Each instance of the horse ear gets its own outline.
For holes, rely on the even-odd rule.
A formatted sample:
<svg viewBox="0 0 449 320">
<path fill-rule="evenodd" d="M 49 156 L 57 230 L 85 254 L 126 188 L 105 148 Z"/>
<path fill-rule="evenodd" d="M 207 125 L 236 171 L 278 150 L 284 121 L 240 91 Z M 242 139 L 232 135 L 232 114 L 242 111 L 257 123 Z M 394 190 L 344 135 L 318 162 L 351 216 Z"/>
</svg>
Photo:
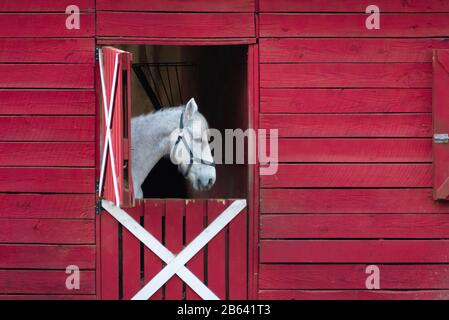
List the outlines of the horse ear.
<svg viewBox="0 0 449 320">
<path fill-rule="evenodd" d="M 198 107 L 196 103 L 194 98 L 192 98 L 187 102 L 184 116 L 184 120 L 188 121 L 188 120 L 192 118 L 194 114 L 198 111 Z"/>
</svg>

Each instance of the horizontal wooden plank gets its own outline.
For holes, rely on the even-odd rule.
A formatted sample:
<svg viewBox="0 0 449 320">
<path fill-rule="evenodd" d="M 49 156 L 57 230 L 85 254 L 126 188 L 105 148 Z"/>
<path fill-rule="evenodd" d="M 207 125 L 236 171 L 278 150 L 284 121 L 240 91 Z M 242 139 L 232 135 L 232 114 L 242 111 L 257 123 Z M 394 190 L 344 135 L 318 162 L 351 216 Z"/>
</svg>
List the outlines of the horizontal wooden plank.
<svg viewBox="0 0 449 320">
<path fill-rule="evenodd" d="M 65 273 L 65 270 L 0 270 L 0 292 L 3 294 L 71 294 L 75 295 L 80 294 L 95 294 L 95 271 L 80 271 L 79 276 L 80 274 L 79 282 L 80 281 L 79 289 L 68 290 L 66 286 L 66 280 L 69 275 Z"/>
<path fill-rule="evenodd" d="M 0 219 L 0 243 L 28 243 L 51 244 L 95 244 L 95 224 L 93 220 L 52 219 Z"/>
<path fill-rule="evenodd" d="M 449 240 L 262 240 L 260 246 L 260 261 L 268 263 L 289 263 L 293 262 L 310 263 L 445 263 L 449 262 Z"/>
<path fill-rule="evenodd" d="M 260 212 L 263 213 L 377 213 L 449 213 L 449 202 L 438 202 L 433 200 L 431 189 L 301 189 L 262 189 L 260 192 Z"/>
<path fill-rule="evenodd" d="M 372 63 L 360 64 L 356 63 L 352 64 L 319 63 L 315 64 L 264 64 L 260 65 L 260 87 L 265 88 L 318 88 L 322 87 L 331 88 L 430 88 L 432 85 L 432 69 L 430 63 L 392 63 L 384 64 Z"/>
<path fill-rule="evenodd" d="M 95 104 L 95 91 L 91 90 L 0 90 L 0 114 L 5 115 L 22 115 L 26 114 L 57 115 L 94 115 L 96 107 Z"/>
<path fill-rule="evenodd" d="M 371 2 L 362 2 L 358 0 L 332 1 L 326 0 L 304 0 L 300 1 L 294 0 L 259 0 L 259 6 L 260 12 L 365 12 L 367 6 L 371 4 Z M 409 0 L 405 1 L 401 0 L 376 0 L 375 5 L 379 6 L 382 12 L 449 12 L 449 3 L 444 0 Z"/>
<path fill-rule="evenodd" d="M 95 246 L 87 245 L 36 245 L 14 244 L 0 244 L 0 268 L 47 269 L 60 269 L 65 270 L 70 265 L 76 265 L 81 269 L 95 269 Z"/>
<path fill-rule="evenodd" d="M 260 128 L 265 129 L 277 129 L 280 137 L 328 137 L 332 138 L 337 137 L 431 137 L 431 130 L 432 122 L 430 114 L 326 114 L 316 114 L 312 115 L 306 114 L 262 114 L 260 117 Z"/>
<path fill-rule="evenodd" d="M 255 37 L 255 26 L 254 15 L 249 13 L 227 13 L 217 14 L 191 13 L 187 14 L 169 13 L 116 12 L 97 12 L 97 35 L 101 36 L 146 37 L 165 37 L 190 38 Z"/>
<path fill-rule="evenodd" d="M 322 187 L 330 188 L 339 187 L 345 187 L 349 188 L 360 187 L 431 187 L 432 183 L 432 164 L 279 164 L 277 172 L 273 175 L 262 175 L 260 179 L 261 187 L 265 188 L 280 187 L 305 187 L 309 188 Z"/>
<path fill-rule="evenodd" d="M 72 64 L 0 64 L 0 88 L 56 88 L 65 89 L 67 88 L 74 89 L 78 88 L 83 89 L 94 87 L 94 65 L 88 64 L 82 64 L 78 65 Z"/>
<path fill-rule="evenodd" d="M 66 12 L 67 7 L 74 4 L 72 0 L 41 0 L 37 1 L 33 0 L 22 0 L 19 2 L 15 0 L 3 0 L 0 4 L 0 12 Z M 77 0 L 76 4 L 82 12 L 89 11 L 93 11 L 95 7 L 95 0 Z"/>
<path fill-rule="evenodd" d="M 38 192 L 43 193 L 47 192 L 56 193 L 95 193 L 95 168 L 39 168 L 41 167 L 32 168 L 0 167 L 0 192 Z"/>
<path fill-rule="evenodd" d="M 72 143 L 60 142 L 0 142 L 0 162 L 1 166 L 75 166 L 82 167 L 95 165 L 95 143 L 91 142 L 76 142 Z"/>
<path fill-rule="evenodd" d="M 45 218 L 68 219 L 93 219 L 95 216 L 95 194 L 77 195 L 53 194 L 0 194 L 0 218 L 23 218 L 38 219 Z"/>
<path fill-rule="evenodd" d="M 93 64 L 95 57 L 95 40 L 92 38 L 62 38 L 58 39 L 32 38 L 0 38 L 0 62 L 3 63 L 86 63 Z"/>
<path fill-rule="evenodd" d="M 0 116 L 0 126 L 4 130 L 0 135 L 0 141 L 95 141 L 95 116 Z"/>
<path fill-rule="evenodd" d="M 292 239 L 297 238 L 382 238 L 386 239 L 415 238 L 431 239 L 442 238 L 449 238 L 449 214 L 298 214 L 276 214 L 274 215 L 262 215 L 260 222 L 261 227 L 260 238 Z"/>
<path fill-rule="evenodd" d="M 400 290 L 260 290 L 258 294 L 258 299 L 275 300 L 445 300 L 449 299 L 449 290 L 410 290 L 406 291 Z"/>
<path fill-rule="evenodd" d="M 317 138 L 313 139 L 285 139 L 283 138 L 278 140 L 278 162 L 362 162 L 366 163 L 377 162 L 431 162 L 432 143 L 431 139 L 381 139 L 377 138 L 367 139 L 321 139 Z"/>
<path fill-rule="evenodd" d="M 0 15 L 0 37 L 74 37 L 93 37 L 95 34 L 95 14 L 91 13 L 80 13 L 80 29 L 67 29 L 66 25 L 66 21 L 69 16 L 64 13 L 43 13 L 39 14 L 17 13 L 4 13 Z M 16 4 L 20 6 L 21 2 Z"/>
<path fill-rule="evenodd" d="M 431 112 L 432 100 L 432 89 L 335 89 L 316 89 L 261 89 L 260 94 L 260 111 L 263 113 L 393 113 L 408 112 L 410 113 Z"/>
<path fill-rule="evenodd" d="M 367 265 L 334 264 L 302 265 L 293 264 L 287 265 L 266 265 L 262 264 L 259 271 L 260 277 L 259 288 L 264 289 L 360 289 L 366 289 L 365 282 L 370 273 L 365 273 Z M 384 290 L 387 289 L 448 289 L 449 285 L 449 265 L 445 264 L 437 265 L 378 265 L 380 273 L 380 288 Z"/>
<path fill-rule="evenodd" d="M 209 0 L 188 0 L 190 1 L 180 0 L 163 1 L 155 0 L 97 0 L 96 5 L 96 10 L 125 11 L 153 11 L 160 12 L 169 11 L 176 12 L 255 12 L 255 0 L 237 0 L 215 1 L 213 2 Z"/>
<path fill-rule="evenodd" d="M 374 62 L 383 63 L 387 62 L 391 63 L 406 62 L 412 63 L 421 62 L 432 62 L 432 53 L 433 49 L 449 49 L 449 42 L 445 39 L 376 39 L 360 38 L 356 39 L 352 38 L 342 39 L 329 38 L 321 39 L 274 38 L 268 38 L 264 39 L 260 39 L 260 61 L 263 63 L 311 63 L 326 62 L 330 63 L 353 62 L 373 63 Z"/>
<path fill-rule="evenodd" d="M 416 14 L 382 14 L 380 29 L 370 30 L 366 28 L 365 23 L 368 15 L 364 13 L 362 14 L 260 14 L 259 16 L 261 37 L 445 37 L 449 32 L 449 14 L 445 13 L 431 14 L 432 13 Z"/>
</svg>

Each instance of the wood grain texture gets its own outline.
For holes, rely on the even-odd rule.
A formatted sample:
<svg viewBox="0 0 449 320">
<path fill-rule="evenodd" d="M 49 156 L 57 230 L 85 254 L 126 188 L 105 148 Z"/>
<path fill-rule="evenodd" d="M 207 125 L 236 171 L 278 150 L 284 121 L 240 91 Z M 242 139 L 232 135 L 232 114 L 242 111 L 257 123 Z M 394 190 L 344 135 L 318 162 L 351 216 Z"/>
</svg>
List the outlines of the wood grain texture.
<svg viewBox="0 0 449 320">
<path fill-rule="evenodd" d="M 160 199 L 144 199 L 144 227 L 149 232 L 159 241 L 163 244 L 163 221 L 165 210 L 165 201 Z M 144 282 L 145 284 L 152 280 L 162 269 L 165 265 L 157 255 L 147 248 L 144 248 Z M 162 300 L 163 298 L 164 288 L 160 288 L 149 300 Z"/>
<path fill-rule="evenodd" d="M 231 300 L 243 300 L 248 299 L 248 259 L 248 247 L 247 232 L 248 228 L 247 223 L 248 216 L 247 215 L 247 210 L 245 207 L 230 223 L 228 229 L 229 238 L 228 243 L 228 248 L 229 256 L 228 263 L 229 275 L 227 280 L 229 284 L 228 285 L 229 290 L 228 299 Z"/>
<path fill-rule="evenodd" d="M 22 38 L 0 38 L 0 62 L 4 63 L 86 63 L 93 64 L 95 57 L 95 42 L 93 38 L 64 38 L 56 39 Z"/>
<path fill-rule="evenodd" d="M 36 88 L 81 89 L 94 88 L 94 66 L 90 64 L 83 64 L 79 65 L 69 64 L 0 64 L 0 88 Z"/>
<path fill-rule="evenodd" d="M 449 297 L 449 290 L 410 290 L 404 291 L 400 290 L 261 290 L 259 293 L 259 299 L 276 300 L 359 300 L 447 300 Z"/>
<path fill-rule="evenodd" d="M 140 258 L 141 242 L 125 228 L 123 228 L 122 233 L 122 278 L 123 300 L 130 300 L 141 288 Z M 136 221 L 140 224 L 140 218 L 143 213 L 143 206 L 137 206 L 135 207 L 126 209 L 127 213 Z"/>
<path fill-rule="evenodd" d="M 69 275 L 65 273 L 65 270 L 0 270 L 0 286 L 2 294 L 71 294 L 76 295 L 91 294 L 95 294 L 95 271 L 80 271 L 80 284 L 79 289 L 68 290 L 66 286 L 66 280 Z"/>
<path fill-rule="evenodd" d="M 382 14 L 381 25 L 380 29 L 374 30 L 368 30 L 365 26 L 365 21 L 368 15 L 364 13 L 362 14 L 260 14 L 259 16 L 261 37 L 445 37 L 449 32 L 449 24 L 448 13 L 434 14 L 430 13 L 416 14 Z"/>
<path fill-rule="evenodd" d="M 308 263 L 445 263 L 449 262 L 449 240 L 336 240 L 262 240 L 260 248 L 261 251 L 260 258 L 261 263 L 291 263 L 295 262 Z"/>
<path fill-rule="evenodd" d="M 356 39 L 346 38 L 337 39 L 333 38 L 318 39 L 296 38 L 264 38 L 260 40 L 260 59 L 261 63 L 321 63 L 325 62 L 330 63 L 352 63 L 356 62 L 361 63 L 403 63 L 432 62 L 432 49 L 448 49 L 449 43 L 446 39 L 376 39 L 360 38 Z"/>
<path fill-rule="evenodd" d="M 227 237 L 226 235 L 228 227 L 226 225 L 207 245 L 207 286 L 218 296 L 220 300 L 227 299 L 228 292 L 227 291 L 227 266 L 232 258 L 226 257 Z M 229 204 L 227 201 L 222 201 L 208 200 L 207 205 L 207 221 L 209 225 L 224 211 Z"/>
<path fill-rule="evenodd" d="M 432 84 L 432 69 L 430 63 L 398 63 L 380 64 L 374 63 L 358 64 L 317 63 L 313 64 L 260 64 L 260 84 L 261 88 L 319 88 L 323 87 L 332 88 L 430 88 Z"/>
<path fill-rule="evenodd" d="M 0 218 L 0 243 L 27 243 L 50 244 L 95 244 L 95 238 L 94 221 L 90 220 L 55 219 L 4 219 Z"/>
<path fill-rule="evenodd" d="M 262 189 L 260 192 L 260 213 L 326 213 L 330 214 L 339 213 L 420 213 L 424 214 L 431 213 L 449 213 L 449 203 L 443 202 L 437 202 L 432 199 L 432 190 L 430 189 L 305 189 L 301 190 L 297 189 Z"/>
<path fill-rule="evenodd" d="M 194 38 L 255 37 L 255 30 L 254 15 L 249 13 L 204 14 L 198 13 L 181 14 L 173 13 L 154 13 L 132 12 L 97 12 L 97 36 L 148 37 L 161 37 Z"/>
<path fill-rule="evenodd" d="M 98 268 L 100 272 L 101 299 L 105 300 L 119 300 L 119 265 L 118 261 L 119 251 L 119 224 L 116 219 L 111 216 L 108 212 L 103 211 L 100 216 L 100 242 L 101 244 L 98 248 L 101 262 Z"/>
<path fill-rule="evenodd" d="M 73 143 L 69 142 L 0 142 L 0 162 L 1 166 L 64 166 L 91 167 L 95 166 L 95 144 L 92 142 L 77 142 Z"/>
<path fill-rule="evenodd" d="M 431 129 L 432 123 L 430 114 L 327 114 L 311 115 L 289 114 L 262 114 L 260 117 L 260 128 L 265 129 L 277 129 L 280 137 L 327 137 L 332 138 L 345 137 L 431 137 Z"/>
<path fill-rule="evenodd" d="M 207 0 L 188 0 L 190 1 L 180 0 L 161 1 L 155 0 L 97 0 L 96 5 L 96 10 L 123 11 L 153 11 L 162 12 L 166 11 L 170 12 L 255 12 L 255 0 L 239 0 L 213 1 Z"/>
<path fill-rule="evenodd" d="M 365 282 L 369 274 L 365 272 L 367 265 L 353 264 L 333 264 L 305 265 L 301 264 L 281 265 L 272 264 L 268 265 L 260 265 L 260 289 L 320 289 L 324 290 L 345 289 L 366 289 Z M 447 289 L 449 285 L 449 265 L 445 264 L 436 265 L 428 264 L 422 264 L 420 265 L 378 265 L 380 272 L 380 286 L 382 290 L 393 289 L 398 289 L 402 290 L 411 289 Z"/>
<path fill-rule="evenodd" d="M 204 201 L 187 201 L 185 207 L 185 217 L 186 221 L 185 226 L 185 232 L 186 244 L 188 244 L 204 230 L 207 205 Z M 201 249 L 185 266 L 197 277 L 204 282 L 205 270 L 205 249 Z M 186 288 L 186 300 L 201 300 L 200 296 L 193 291 L 188 285 Z"/>
<path fill-rule="evenodd" d="M 33 114 L 40 115 L 95 115 L 95 91 L 91 90 L 0 90 L 0 114 L 5 115 L 29 115 Z"/>
<path fill-rule="evenodd" d="M 76 265 L 81 269 L 95 269 L 95 255 L 96 247 L 89 245 L 40 245 L 18 244 L 0 244 L 0 268 L 45 269 L 60 269 L 64 271 L 68 265 Z"/>
<path fill-rule="evenodd" d="M 0 136 L 0 141 L 95 141 L 95 117 L 91 116 L 0 116 L 0 126 L 4 130 Z"/>
<path fill-rule="evenodd" d="M 45 218 L 64 219 L 93 219 L 95 215 L 95 194 L 80 195 L 48 194 L 0 194 L 0 218 L 10 218 L 15 219 L 20 218 L 41 219 Z"/>
<path fill-rule="evenodd" d="M 166 210 L 165 215 L 165 246 L 175 255 L 179 253 L 184 248 L 183 239 L 183 225 L 184 207 L 185 205 L 183 200 L 178 199 L 167 201 L 165 207 Z M 179 300 L 183 299 L 183 281 L 176 275 L 175 275 L 167 281 L 165 285 L 165 300 Z"/>
<path fill-rule="evenodd" d="M 36 192 L 45 193 L 49 192 L 58 193 L 95 193 L 95 168 L 32 168 L 2 167 L 0 170 L 0 192 Z"/>
<path fill-rule="evenodd" d="M 307 89 L 287 89 L 262 89 L 260 93 L 260 112 L 265 113 L 399 113 L 403 112 L 412 113 L 416 113 L 431 112 L 432 100 L 432 90 L 430 89 L 360 89 L 325 89 L 321 88 Z"/>
<path fill-rule="evenodd" d="M 353 188 L 372 187 L 378 188 L 387 187 L 430 187 L 432 184 L 432 166 L 429 164 L 280 164 L 276 174 L 260 176 L 261 188 L 286 187 L 306 187 L 308 188 L 321 187 L 333 188 L 338 187 Z"/>
<path fill-rule="evenodd" d="M 260 238 L 274 238 L 278 239 L 299 238 L 320 238 L 324 239 L 331 238 L 368 238 L 399 239 L 416 238 L 430 239 L 449 238 L 449 215 L 445 214 L 277 214 L 273 215 L 262 215 L 260 224 L 261 226 Z"/>
<path fill-rule="evenodd" d="M 67 6 L 75 4 L 70 0 L 41 0 L 37 1 L 33 0 L 23 0 L 19 2 L 14 0 L 3 0 L 0 6 L 0 12 L 66 12 Z M 75 3 L 79 8 L 81 12 L 93 11 L 95 7 L 95 0 L 79 0 Z"/>
<path fill-rule="evenodd" d="M 300 1 L 294 0 L 259 0 L 259 6 L 260 12 L 359 12 L 364 13 L 367 6 L 371 4 L 371 2 L 364 2 L 357 0 L 334 1 L 322 0 L 304 0 Z M 399 0 L 378 0 L 375 4 L 381 8 L 381 12 L 415 12 L 419 13 L 424 12 L 449 12 L 449 4 L 444 0 L 409 0 L 405 1 Z"/>
<path fill-rule="evenodd" d="M 85 295 L 50 294 L 43 295 L 37 294 L 18 294 L 20 295 L 12 294 L 0 294 L 0 300 L 97 300 L 99 296 L 91 294 Z"/>
<path fill-rule="evenodd" d="M 313 139 L 278 139 L 278 160 L 280 163 L 285 162 L 361 162 L 365 163 L 380 162 L 431 162 L 432 141 L 429 139 L 379 139 L 375 138 L 371 139 L 324 139 L 317 138 Z"/>
<path fill-rule="evenodd" d="M 38 13 L 34 14 L 20 13 L 0 13 L 0 37 L 16 37 L 20 38 L 37 37 L 93 37 L 95 34 L 95 14 L 89 13 L 81 13 L 80 18 L 80 29 L 66 29 L 66 20 L 69 16 L 64 13 Z M 24 6 L 21 4 L 17 3 L 18 6 Z"/>
</svg>

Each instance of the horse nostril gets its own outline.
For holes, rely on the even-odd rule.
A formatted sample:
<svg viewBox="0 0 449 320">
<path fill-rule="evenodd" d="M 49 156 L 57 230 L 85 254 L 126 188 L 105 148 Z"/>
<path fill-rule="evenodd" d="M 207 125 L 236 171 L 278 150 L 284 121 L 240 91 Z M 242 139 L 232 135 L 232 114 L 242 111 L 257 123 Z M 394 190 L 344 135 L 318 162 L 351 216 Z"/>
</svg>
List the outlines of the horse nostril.
<svg viewBox="0 0 449 320">
<path fill-rule="evenodd" d="M 214 182 L 214 179 L 213 178 L 209 178 L 208 185 L 208 186 L 212 186 Z"/>
</svg>

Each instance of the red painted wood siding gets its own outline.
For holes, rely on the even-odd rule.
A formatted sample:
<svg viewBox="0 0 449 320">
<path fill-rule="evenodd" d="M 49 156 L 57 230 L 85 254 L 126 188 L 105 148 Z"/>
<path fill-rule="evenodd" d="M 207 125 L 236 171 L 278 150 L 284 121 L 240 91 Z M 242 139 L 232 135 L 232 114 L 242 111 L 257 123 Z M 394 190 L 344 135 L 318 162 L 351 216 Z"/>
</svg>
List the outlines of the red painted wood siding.
<svg viewBox="0 0 449 320">
<path fill-rule="evenodd" d="M 92 241 L 92 228 L 106 230 L 107 241 L 118 242 L 116 222 L 102 215 L 101 224 L 95 225 L 94 154 L 97 143 L 95 136 L 94 37 L 154 38 L 189 41 L 197 39 L 216 40 L 260 37 L 260 123 L 263 128 L 281 128 L 279 176 L 262 178 L 260 193 L 261 260 L 259 274 L 259 299 L 449 299 L 447 268 L 448 233 L 446 227 L 449 204 L 433 201 L 431 188 L 432 82 L 431 58 L 433 49 L 448 49 L 449 21 L 449 3 L 444 0 L 425 1 L 378 0 L 382 13 L 380 30 L 369 31 L 364 28 L 365 8 L 372 2 L 355 0 L 334 1 L 318 0 L 261 0 L 257 3 L 260 13 L 256 25 L 254 0 L 207 1 L 81 0 L 77 3 L 82 12 L 80 30 L 66 30 L 64 9 L 70 2 L 58 0 L 27 1 L 3 0 L 0 6 L 0 119 L 11 128 L 0 139 L 0 181 L 0 216 L 1 221 L 0 260 L 0 272 L 0 299 L 93 299 L 100 293 L 95 266 L 97 253 L 116 259 L 119 249 L 98 248 Z M 146 227 L 162 240 L 162 218 L 165 208 L 155 205 L 142 213 Z M 77 263 L 82 270 L 82 291 L 68 292 L 64 289 L 65 266 Z M 365 265 L 375 263 L 381 268 L 381 290 L 365 290 Z M 147 250 L 145 254 L 145 281 L 163 265 Z M 195 235 L 199 216 L 186 219 L 186 239 Z M 118 281 L 108 281 L 102 298 L 114 298 L 118 291 Z M 240 250 L 240 238 L 229 231 L 229 250 Z M 200 277 L 205 274 L 204 265 L 192 259 L 190 268 Z M 229 277 L 240 275 L 245 266 L 241 262 L 230 266 Z M 105 279 L 116 275 L 118 264 L 100 274 Z M 132 291 L 137 280 L 127 278 L 126 294 Z M 242 292 L 231 289 L 228 297 L 244 297 Z M 128 260 L 125 268 L 134 268 L 136 261 Z M 54 230 L 53 234 L 42 234 L 38 230 Z M 411 283 L 410 278 L 417 274 L 421 276 Z M 187 298 L 196 296 L 186 289 Z M 163 298 L 162 289 L 154 298 Z M 124 237 L 135 250 L 131 239 Z M 67 235 L 58 232 L 64 227 Z M 234 283 L 246 283 L 241 278 Z"/>
<path fill-rule="evenodd" d="M 447 87 L 449 84 L 449 50 L 434 50 L 433 69 L 434 73 L 433 78 L 433 134 L 445 134 L 449 133 L 449 124 L 448 119 L 449 114 L 448 109 L 448 98 Z M 449 199 L 449 172 L 447 164 L 449 160 L 449 145 L 446 143 L 436 143 L 434 138 L 433 145 L 433 178 L 434 198 L 446 200 Z"/>
<path fill-rule="evenodd" d="M 76 3 L 82 11 L 80 30 L 69 30 L 65 28 L 66 7 L 74 2 L 60 0 L 20 1 L 4 0 L 0 5 L 0 125 L 4 130 L 0 137 L 0 278 L 0 299 L 91 299 L 97 296 L 96 282 L 95 195 L 95 151 L 96 147 L 95 126 L 94 56 L 94 0 L 81 0 Z M 68 265 L 77 265 L 81 270 L 80 290 L 68 290 L 65 285 L 66 276 L 65 270 Z"/>
<path fill-rule="evenodd" d="M 260 236 L 259 299 L 449 299 L 448 267 L 449 203 L 434 201 L 432 193 L 432 104 L 433 84 L 432 57 L 434 49 L 448 49 L 449 26 L 447 17 L 449 5 L 448 1 L 377 1 L 381 11 L 381 30 L 365 29 L 365 9 L 371 2 L 351 0 L 337 1 L 311 0 L 259 0 L 260 58 L 260 128 L 279 129 L 279 169 L 274 176 L 261 176 L 260 203 Z M 379 265 L 381 290 L 366 290 L 366 266 L 371 264 Z"/>
<path fill-rule="evenodd" d="M 112 150 L 108 147 L 104 177 L 102 194 L 104 198 L 113 202 L 123 208 L 132 207 L 134 197 L 132 183 L 130 138 L 131 140 L 131 129 L 130 125 L 131 121 L 131 72 L 132 54 L 112 47 L 106 47 L 102 49 L 104 69 L 104 84 L 106 92 L 108 113 L 111 120 L 110 126 L 111 132 L 111 140 Z M 102 138 L 101 145 L 104 146 L 106 134 L 107 120 L 105 109 L 102 103 L 101 108 L 101 122 Z M 117 188 L 118 195 L 115 192 L 115 188 L 113 176 L 111 153 L 114 155 L 114 159 Z M 111 92 L 114 92 L 112 110 L 110 106 Z M 102 158 L 105 149 L 103 148 L 100 153 Z"/>
<path fill-rule="evenodd" d="M 255 21 L 254 14 L 250 13 L 188 13 L 184 14 L 172 13 L 136 12 L 97 12 L 97 35 L 104 37 L 128 37 L 177 38 L 237 38 L 242 37 L 249 38 L 255 36 Z"/>
<path fill-rule="evenodd" d="M 96 5 L 96 9 L 99 11 L 144 11 L 167 12 L 249 12 L 253 13 L 255 9 L 255 0 L 231 0 L 221 1 L 199 0 L 192 0 L 188 1 L 182 0 L 170 0 L 166 1 L 154 0 L 97 0 Z"/>
<path fill-rule="evenodd" d="M 164 1 L 152 0 L 148 1 L 142 0 L 120 1 L 110 0 L 99 0 L 96 4 L 97 8 L 96 21 L 97 36 L 105 37 L 151 38 L 178 39 L 205 39 L 211 41 L 221 39 L 256 38 L 256 21 L 255 16 L 256 0 L 240 0 L 218 1 L 197 0 L 189 1 L 176 0 Z"/>
</svg>

